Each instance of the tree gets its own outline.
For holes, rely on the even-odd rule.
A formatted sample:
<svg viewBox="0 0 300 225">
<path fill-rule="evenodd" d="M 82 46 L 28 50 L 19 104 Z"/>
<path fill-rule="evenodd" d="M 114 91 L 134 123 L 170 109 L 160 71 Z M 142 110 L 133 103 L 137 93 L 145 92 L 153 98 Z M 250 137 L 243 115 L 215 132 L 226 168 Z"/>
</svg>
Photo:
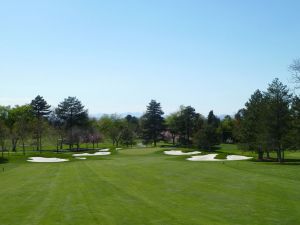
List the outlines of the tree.
<svg viewBox="0 0 300 225">
<path fill-rule="evenodd" d="M 220 126 L 222 137 L 222 142 L 225 143 L 233 143 L 234 141 L 234 134 L 233 136 L 234 128 L 234 120 L 231 116 L 227 115 L 226 115 L 222 121 L 220 122 Z"/>
<path fill-rule="evenodd" d="M 126 123 L 125 119 L 122 119 L 119 115 L 115 114 L 111 114 L 113 115 L 106 115 L 102 116 L 99 120 L 99 126 L 101 131 L 109 137 L 112 141 L 113 145 L 117 145 L 115 146 L 118 147 L 120 142 L 122 138 L 123 133 L 126 127 Z"/>
<path fill-rule="evenodd" d="M 243 138 L 242 137 L 242 123 L 244 115 L 245 109 L 243 108 L 244 109 L 239 109 L 237 113 L 234 116 L 234 120 L 233 133 L 233 137 L 234 141 L 239 143 L 240 142 L 241 142 Z"/>
<path fill-rule="evenodd" d="M 191 137 L 202 127 L 203 123 L 203 119 L 200 114 L 196 112 L 194 108 L 190 106 L 184 107 L 186 106 L 181 106 L 179 116 L 177 120 L 177 124 L 180 137 L 179 140 L 181 144 L 186 145 L 190 145 L 191 143 Z"/>
<path fill-rule="evenodd" d="M 25 153 L 25 140 L 28 136 L 31 130 L 31 123 L 33 119 L 32 109 L 30 105 L 24 105 L 22 106 L 16 106 L 13 108 L 9 110 L 7 121 L 8 127 L 9 128 L 12 145 L 12 151 L 16 151 L 17 144 L 19 140 L 22 142 L 22 147 L 24 155 Z"/>
<path fill-rule="evenodd" d="M 289 140 L 292 144 L 292 147 L 295 149 L 299 149 L 300 147 L 300 98 L 297 96 L 295 96 L 292 101 L 291 112 L 291 127 L 289 135 Z"/>
<path fill-rule="evenodd" d="M 291 119 L 290 104 L 292 100 L 292 94 L 290 94 L 289 90 L 286 85 L 283 85 L 277 77 L 269 86 L 266 93 L 265 93 L 268 106 L 267 121 L 267 127 L 271 142 L 277 153 L 277 159 L 280 163 L 284 161 L 284 153 L 285 143 L 290 126 Z"/>
<path fill-rule="evenodd" d="M 211 150 L 212 146 L 214 146 L 218 144 L 220 144 L 221 137 L 219 128 L 220 120 L 214 115 L 213 111 L 210 111 L 206 121 L 205 122 L 201 129 L 200 129 L 195 133 L 194 138 L 194 142 L 198 147 L 206 149 Z"/>
<path fill-rule="evenodd" d="M 269 144 L 268 139 L 268 135 L 266 127 L 266 116 L 268 113 L 266 98 L 260 90 L 256 90 L 254 93 L 245 105 L 245 110 L 244 108 L 243 116 L 241 134 L 242 137 L 241 140 L 243 143 L 247 143 L 249 150 L 253 150 L 258 153 L 258 157 L 261 161 L 263 158 L 264 148 L 267 149 Z"/>
<path fill-rule="evenodd" d="M 98 149 L 98 143 L 102 140 L 102 136 L 99 130 L 99 128 L 98 121 L 95 119 L 90 119 L 88 123 L 88 125 L 86 133 L 86 142 L 88 143 L 92 143 L 93 147 L 93 150 L 95 147 L 95 143 L 97 146 Z"/>
<path fill-rule="evenodd" d="M 141 120 L 142 126 L 142 135 L 145 142 L 147 143 L 152 142 L 155 147 L 157 143 L 161 138 L 161 134 L 162 132 L 165 128 L 164 123 L 164 119 L 162 116 L 164 113 L 161 108 L 160 103 L 156 102 L 155 100 L 151 100 L 151 101 L 147 107 L 147 109 L 146 113 L 142 116 Z"/>
<path fill-rule="evenodd" d="M 37 120 L 35 124 L 36 124 L 36 131 L 35 129 L 36 135 L 35 133 L 37 144 L 37 150 L 40 150 L 41 153 L 42 145 L 42 140 L 43 122 L 44 118 L 47 118 L 48 116 L 51 112 L 50 108 L 51 106 L 46 102 L 42 96 L 38 95 L 35 99 L 32 100 L 30 105 L 32 109 L 32 112 L 36 119 Z"/>
<path fill-rule="evenodd" d="M 10 109 L 10 107 L 8 106 L 0 106 L 0 145 L 2 153 L 2 158 L 3 156 L 3 154 L 6 149 L 6 141 L 9 136 L 9 130 L 7 126 L 7 123 L 8 113 Z"/>
<path fill-rule="evenodd" d="M 121 139 L 121 142 L 128 147 L 129 146 L 133 146 L 134 143 L 139 131 L 140 131 L 139 125 L 139 121 L 137 117 L 131 115 L 127 115 L 125 118 L 125 125 Z"/>
<path fill-rule="evenodd" d="M 296 84 L 297 85 L 296 88 L 299 88 L 300 80 L 300 59 L 295 59 L 291 65 L 290 64 L 289 69 L 292 74 L 292 78 L 293 80 Z"/>
<path fill-rule="evenodd" d="M 61 102 L 55 110 L 55 112 L 57 116 L 63 123 L 65 128 L 68 133 L 68 139 L 70 151 L 73 147 L 73 143 L 74 145 L 75 141 L 78 145 L 78 129 L 86 125 L 88 120 L 88 113 L 87 111 L 79 100 L 75 97 L 68 97 Z M 75 126 L 76 128 L 76 133 L 75 130 Z"/>
<path fill-rule="evenodd" d="M 175 145 L 176 136 L 180 135 L 179 134 L 179 119 L 180 111 L 178 111 L 169 115 L 165 118 L 167 129 L 167 130 L 171 135 L 172 140 L 172 144 Z"/>
</svg>

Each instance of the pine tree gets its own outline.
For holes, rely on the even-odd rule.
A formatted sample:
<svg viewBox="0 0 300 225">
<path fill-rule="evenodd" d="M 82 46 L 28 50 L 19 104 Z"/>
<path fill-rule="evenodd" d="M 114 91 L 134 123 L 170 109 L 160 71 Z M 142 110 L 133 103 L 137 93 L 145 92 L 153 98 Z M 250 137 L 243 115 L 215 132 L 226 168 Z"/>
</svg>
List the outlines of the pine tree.
<svg viewBox="0 0 300 225">
<path fill-rule="evenodd" d="M 220 124 L 220 120 L 214 115 L 213 111 L 210 111 L 206 121 L 205 122 L 201 129 L 195 134 L 194 138 L 194 142 L 198 147 L 210 150 L 214 146 L 220 144 L 221 138 L 219 127 Z"/>
<path fill-rule="evenodd" d="M 276 77 L 270 85 L 266 93 L 265 93 L 268 106 L 267 119 L 267 126 L 270 137 L 271 142 L 277 153 L 277 159 L 280 163 L 284 161 L 284 143 L 288 133 L 290 127 L 291 115 L 290 108 L 290 104 L 292 100 L 292 94 L 290 94 L 289 90 L 286 85 L 283 85 Z"/>
<path fill-rule="evenodd" d="M 266 128 L 266 115 L 268 114 L 267 110 L 267 106 L 264 94 L 260 90 L 256 90 L 249 100 L 245 105 L 243 116 L 241 133 L 242 133 L 242 141 L 248 145 L 249 150 L 255 150 L 258 154 L 258 158 L 262 161 L 264 151 L 269 145 L 268 136 Z"/>
<path fill-rule="evenodd" d="M 64 101 L 59 104 L 55 111 L 56 114 L 59 119 L 63 121 L 65 128 L 69 134 L 69 143 L 70 151 L 73 147 L 73 145 L 75 141 L 75 133 L 73 133 L 74 127 L 81 127 L 87 124 L 88 119 L 88 115 L 87 111 L 79 100 L 75 97 L 69 97 L 65 99 L 64 100 Z"/>
<path fill-rule="evenodd" d="M 48 116 L 51 112 L 50 108 L 51 106 L 47 104 L 47 103 L 42 96 L 38 95 L 36 98 L 31 101 L 31 104 L 32 112 L 36 119 L 36 132 L 37 148 L 41 153 L 42 145 L 42 139 L 43 123 L 43 119 L 48 117 Z"/>
<path fill-rule="evenodd" d="M 161 134 L 165 127 L 164 126 L 164 119 L 162 116 L 164 113 L 161 108 L 160 103 L 156 102 L 155 100 L 151 100 L 151 101 L 147 107 L 147 112 L 143 115 L 142 120 L 142 135 L 145 142 L 153 142 L 153 143 L 155 147 L 157 143 L 161 138 Z"/>
</svg>

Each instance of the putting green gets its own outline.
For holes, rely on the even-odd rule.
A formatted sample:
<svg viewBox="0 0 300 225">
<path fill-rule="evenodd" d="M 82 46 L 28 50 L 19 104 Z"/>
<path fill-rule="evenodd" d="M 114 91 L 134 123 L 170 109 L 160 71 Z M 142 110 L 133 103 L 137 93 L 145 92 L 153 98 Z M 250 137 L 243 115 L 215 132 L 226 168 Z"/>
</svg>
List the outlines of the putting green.
<svg viewBox="0 0 300 225">
<path fill-rule="evenodd" d="M 144 149 L 122 150 L 115 155 L 87 157 L 87 161 L 72 159 L 71 154 L 50 155 L 55 157 L 64 158 L 68 157 L 72 161 L 60 163 L 34 163 L 26 162 L 27 157 L 19 156 L 11 156 L 8 163 L 0 164 L 6 170 L 0 173 L 0 225 L 6 225 L 59 225 L 63 224 L 76 225 L 116 224 L 121 225 L 137 225 L 158 224 L 177 225 L 184 224 L 189 225 L 260 224 L 300 224 L 300 165 L 280 165 L 273 163 L 258 163 L 250 161 L 212 162 L 191 162 L 184 159 L 189 156 L 172 156 L 164 155 L 162 149 Z"/>
</svg>

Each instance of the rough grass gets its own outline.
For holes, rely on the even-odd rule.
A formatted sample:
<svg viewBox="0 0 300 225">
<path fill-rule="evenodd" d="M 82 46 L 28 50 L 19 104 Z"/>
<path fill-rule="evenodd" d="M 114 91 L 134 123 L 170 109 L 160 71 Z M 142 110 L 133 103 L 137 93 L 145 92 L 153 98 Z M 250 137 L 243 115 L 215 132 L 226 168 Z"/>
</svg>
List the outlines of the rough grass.
<svg viewBox="0 0 300 225">
<path fill-rule="evenodd" d="M 296 165 L 280 165 L 276 163 L 261 163 L 249 161 L 217 162 L 194 162 L 186 161 L 185 157 L 169 156 L 162 154 L 162 149 L 144 148 L 140 149 L 122 150 L 115 155 L 90 157 L 86 160 L 77 160 L 72 158 L 70 154 L 64 153 L 57 154 L 43 153 L 42 156 L 52 156 L 72 159 L 68 163 L 28 163 L 21 154 L 10 154 L 8 162 L 4 161 L 0 165 L 5 171 L 0 170 L 0 225 L 54 225 L 58 224 L 81 225 L 109 224 L 130 225 L 160 225 L 164 224 L 173 225 L 185 224 L 190 225 L 247 224 L 252 225 L 285 224 L 300 224 L 300 193 L 300 167 Z M 221 151 L 232 153 L 239 152 L 234 146 L 222 146 Z M 298 152 L 287 153 L 287 159 L 290 153 L 292 160 L 298 160 L 300 156 Z"/>
</svg>

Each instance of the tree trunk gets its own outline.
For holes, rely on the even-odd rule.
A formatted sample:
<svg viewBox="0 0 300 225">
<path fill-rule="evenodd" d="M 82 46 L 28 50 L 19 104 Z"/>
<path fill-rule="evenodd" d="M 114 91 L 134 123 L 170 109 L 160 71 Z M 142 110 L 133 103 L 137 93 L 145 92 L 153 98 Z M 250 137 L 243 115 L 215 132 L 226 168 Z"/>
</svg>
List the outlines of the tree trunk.
<svg viewBox="0 0 300 225">
<path fill-rule="evenodd" d="M 175 138 L 176 136 L 172 134 L 172 144 L 175 145 Z"/>
<path fill-rule="evenodd" d="M 18 139 L 16 138 L 12 138 L 12 151 L 16 152 L 14 151 L 16 151 Z"/>
<path fill-rule="evenodd" d="M 25 147 L 24 140 L 22 140 L 22 145 L 23 155 L 25 155 Z"/>
<path fill-rule="evenodd" d="M 60 147 L 61 151 L 63 148 L 63 138 L 61 138 Z"/>
<path fill-rule="evenodd" d="M 39 142 L 39 144 L 40 154 L 42 150 L 42 139 L 40 135 Z"/>
<path fill-rule="evenodd" d="M 277 161 L 281 163 L 282 159 L 281 158 L 281 150 L 279 147 L 277 150 Z"/>
<path fill-rule="evenodd" d="M 260 146 L 258 146 L 258 158 L 261 162 L 263 159 L 263 154 L 262 147 Z"/>
</svg>

